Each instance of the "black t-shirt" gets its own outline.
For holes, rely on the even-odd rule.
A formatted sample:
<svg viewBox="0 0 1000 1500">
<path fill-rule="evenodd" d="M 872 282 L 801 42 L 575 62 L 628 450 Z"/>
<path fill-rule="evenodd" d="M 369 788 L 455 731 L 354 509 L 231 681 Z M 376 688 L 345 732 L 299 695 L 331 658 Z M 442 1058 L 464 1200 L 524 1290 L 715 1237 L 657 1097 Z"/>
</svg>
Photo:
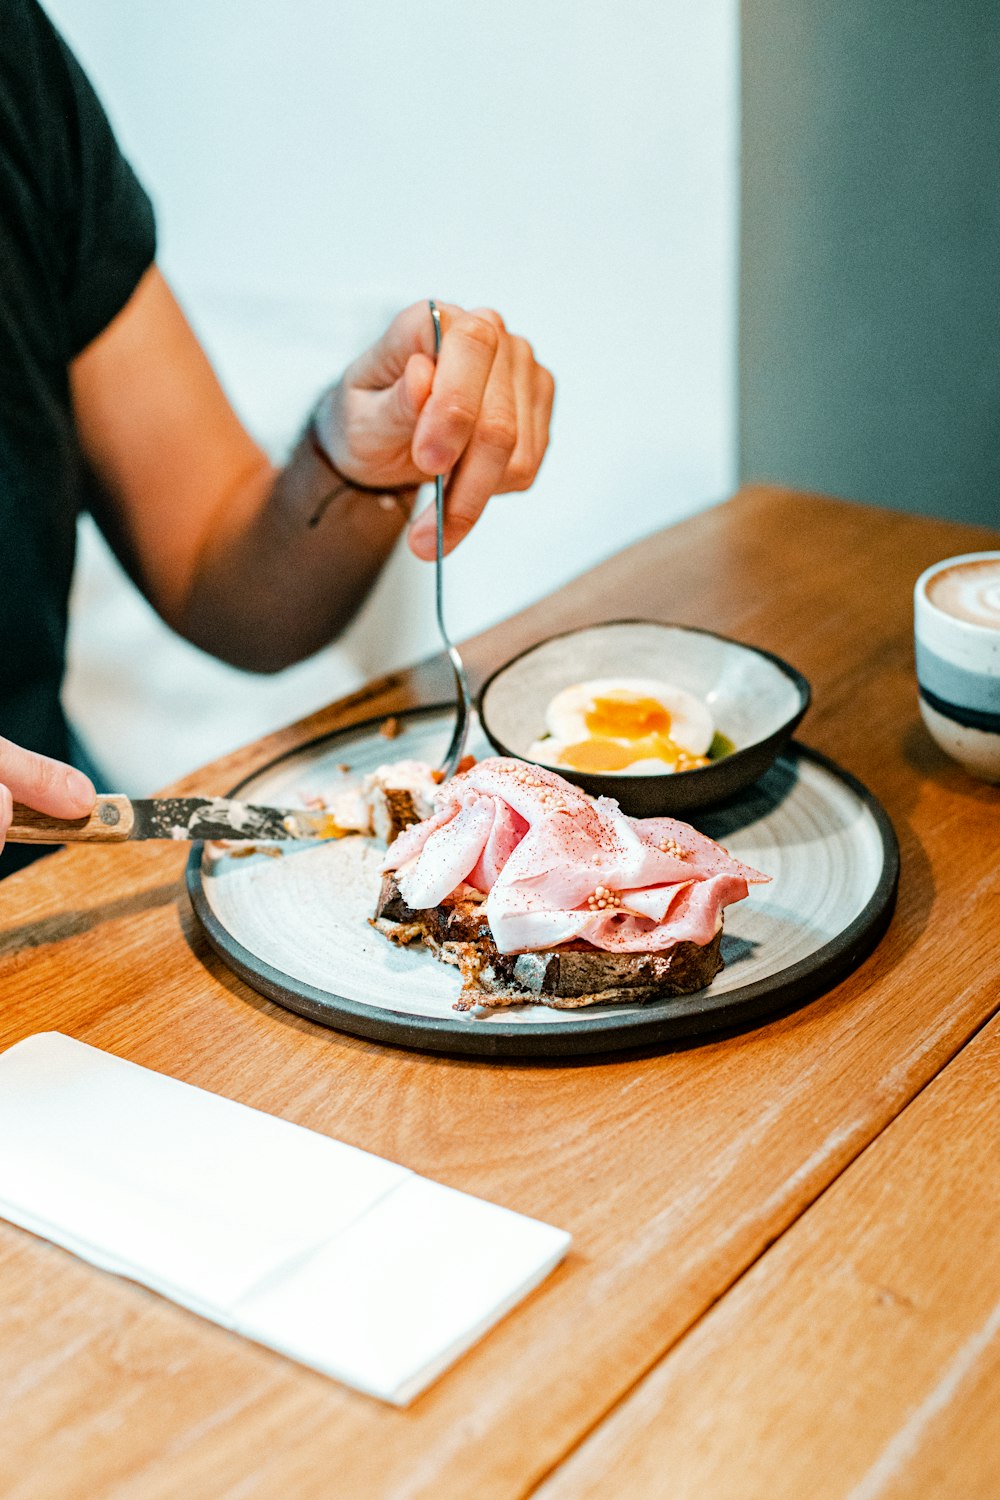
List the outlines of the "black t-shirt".
<svg viewBox="0 0 1000 1500">
<path fill-rule="evenodd" d="M 0 0 L 0 734 L 20 744 L 64 760 L 70 757 L 68 733 L 59 698 L 64 664 L 68 593 L 74 558 L 76 518 L 87 504 L 88 478 L 73 425 L 67 366 L 117 315 L 154 258 L 155 236 L 151 205 L 117 146 L 103 110 L 79 66 L 35 0 Z M 0 876 L 27 861 L 31 850 L 10 846 L 0 857 Z"/>
</svg>

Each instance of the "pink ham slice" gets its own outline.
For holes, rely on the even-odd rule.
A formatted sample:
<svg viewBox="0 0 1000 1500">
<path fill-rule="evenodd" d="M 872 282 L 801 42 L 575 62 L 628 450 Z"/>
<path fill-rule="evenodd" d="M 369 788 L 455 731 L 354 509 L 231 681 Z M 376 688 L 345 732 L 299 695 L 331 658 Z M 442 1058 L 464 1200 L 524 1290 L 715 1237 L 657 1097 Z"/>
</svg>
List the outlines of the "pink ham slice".
<svg viewBox="0 0 1000 1500">
<path fill-rule="evenodd" d="M 447 799 L 429 818 L 408 827 L 399 834 L 390 847 L 381 868 L 386 871 L 397 869 L 420 855 L 432 834 L 451 820 L 461 804 L 453 799 Z"/>
<path fill-rule="evenodd" d="M 679 887 L 663 918 L 658 921 L 627 915 L 604 916 L 599 926 L 590 927 L 583 935 L 592 945 L 613 951 L 650 952 L 661 951 L 679 941 L 690 941 L 702 946 L 711 941 L 718 929 L 723 908 L 746 897 L 748 893 L 747 883 L 741 876 L 722 873 Z M 623 893 L 623 904 L 627 903 L 628 895 Z"/>
<path fill-rule="evenodd" d="M 690 826 L 668 817 L 633 819 L 633 824 L 642 837 L 658 846 L 669 839 L 675 841 L 696 861 L 699 871 L 715 871 L 721 873 L 742 872 L 748 884 L 765 882 L 770 878 L 736 860 L 719 844 Z"/>
<path fill-rule="evenodd" d="M 461 776 L 452 780 L 487 794 L 500 797 L 530 825 L 559 805 L 570 811 L 579 811 L 591 805 L 588 796 L 556 773 L 540 766 L 504 757 L 492 757 L 479 762 Z"/>
<path fill-rule="evenodd" d="M 392 844 L 382 865 L 383 870 L 397 870 L 421 854 L 430 836 L 456 816 L 460 809 L 486 798 L 491 799 L 498 810 L 498 826 L 483 874 L 496 863 L 496 869 L 490 883 L 529 826 L 547 814 L 556 798 L 575 810 L 586 809 L 591 804 L 584 794 L 553 772 L 510 758 L 495 757 L 484 760 L 441 786 L 435 797 L 436 810 L 431 817 L 403 831 Z"/>
<path fill-rule="evenodd" d="M 503 799 L 452 784 L 440 794 L 443 803 L 430 818 L 403 831 L 390 848 L 381 868 L 396 871 L 401 895 L 414 910 L 437 905 L 464 882 L 484 892 L 489 890 L 529 826 Z"/>
<path fill-rule="evenodd" d="M 609 951 L 656 952 L 684 940 L 706 944 L 719 929 L 722 908 L 747 896 L 749 884 L 766 881 L 768 877 L 734 859 L 717 844 L 688 825 L 669 818 L 634 820 L 624 815 L 612 799 L 592 800 L 555 773 L 511 759 L 486 759 L 440 789 L 435 816 L 405 831 L 391 848 L 382 868 L 395 869 L 403 898 L 415 909 L 436 906 L 464 882 L 488 893 L 486 911 L 497 948 L 505 953 L 543 949 L 578 938 Z M 600 889 L 616 893 L 619 904 L 600 907 Z"/>
<path fill-rule="evenodd" d="M 478 861 L 467 878 L 467 883 L 485 893 L 492 888 L 509 858 L 528 830 L 528 823 L 501 798 L 494 795 L 490 800 L 493 805 L 493 823 L 485 845 Z"/>
<path fill-rule="evenodd" d="M 491 834 L 495 814 L 490 799 L 478 798 L 458 807 L 454 815 L 431 833 L 417 858 L 397 870 L 397 881 L 404 900 L 415 909 L 434 908 L 463 883 L 480 860 Z"/>
</svg>

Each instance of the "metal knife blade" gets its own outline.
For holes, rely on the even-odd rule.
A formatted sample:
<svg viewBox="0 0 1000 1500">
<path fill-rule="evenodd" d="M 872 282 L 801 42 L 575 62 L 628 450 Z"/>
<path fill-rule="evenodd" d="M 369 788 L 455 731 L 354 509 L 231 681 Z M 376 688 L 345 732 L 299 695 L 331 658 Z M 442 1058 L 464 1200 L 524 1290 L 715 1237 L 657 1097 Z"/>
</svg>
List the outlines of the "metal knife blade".
<svg viewBox="0 0 1000 1500">
<path fill-rule="evenodd" d="M 132 801 L 134 821 L 130 839 L 215 840 L 219 839 L 264 842 L 340 837 L 343 833 L 328 812 L 299 809 L 282 809 L 255 805 L 229 799 L 193 797 L 141 799 Z"/>
</svg>

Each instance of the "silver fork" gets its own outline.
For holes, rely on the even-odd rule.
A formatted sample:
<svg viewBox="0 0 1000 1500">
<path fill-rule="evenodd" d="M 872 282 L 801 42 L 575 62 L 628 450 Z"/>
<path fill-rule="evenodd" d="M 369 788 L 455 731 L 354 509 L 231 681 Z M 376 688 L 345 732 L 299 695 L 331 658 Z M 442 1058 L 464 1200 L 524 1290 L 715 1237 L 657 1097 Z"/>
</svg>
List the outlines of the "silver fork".
<svg viewBox="0 0 1000 1500">
<path fill-rule="evenodd" d="M 435 481 L 436 536 L 436 610 L 438 627 L 451 664 L 455 679 L 457 703 L 457 716 L 454 731 L 441 768 L 445 780 L 453 775 L 464 753 L 469 730 L 471 700 L 466 673 L 460 654 L 448 635 L 443 615 L 443 548 L 444 510 L 443 475 L 437 475 Z M 435 301 L 431 299 L 429 304 L 434 330 L 435 358 L 439 354 L 441 345 L 441 317 Z"/>
</svg>

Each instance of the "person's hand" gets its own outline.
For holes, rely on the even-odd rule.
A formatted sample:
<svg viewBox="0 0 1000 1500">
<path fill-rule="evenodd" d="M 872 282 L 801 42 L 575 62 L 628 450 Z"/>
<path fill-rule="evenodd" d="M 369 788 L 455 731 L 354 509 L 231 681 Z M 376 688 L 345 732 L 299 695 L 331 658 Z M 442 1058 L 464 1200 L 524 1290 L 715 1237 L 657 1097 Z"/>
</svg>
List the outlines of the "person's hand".
<svg viewBox="0 0 1000 1500">
<path fill-rule="evenodd" d="M 37 811 L 59 818 L 75 818 L 87 816 L 93 809 L 96 798 L 94 786 L 84 774 L 64 763 L 30 751 L 0 737 L 0 850 L 12 821 L 14 800 Z"/>
<path fill-rule="evenodd" d="M 399 314 L 379 342 L 354 362 L 316 410 L 317 435 L 341 474 L 366 486 L 413 487 L 437 474 L 447 474 L 445 544 L 449 551 L 469 532 L 493 494 L 527 489 L 534 480 L 547 447 L 554 392 L 553 375 L 536 361 L 529 342 L 508 332 L 500 315 L 489 308 L 470 311 L 439 302 L 443 342 L 435 364 L 433 322 L 428 302 L 420 301 Z M 412 525 L 408 542 L 417 556 L 430 561 L 435 555 L 434 507 L 427 507 Z"/>
</svg>

